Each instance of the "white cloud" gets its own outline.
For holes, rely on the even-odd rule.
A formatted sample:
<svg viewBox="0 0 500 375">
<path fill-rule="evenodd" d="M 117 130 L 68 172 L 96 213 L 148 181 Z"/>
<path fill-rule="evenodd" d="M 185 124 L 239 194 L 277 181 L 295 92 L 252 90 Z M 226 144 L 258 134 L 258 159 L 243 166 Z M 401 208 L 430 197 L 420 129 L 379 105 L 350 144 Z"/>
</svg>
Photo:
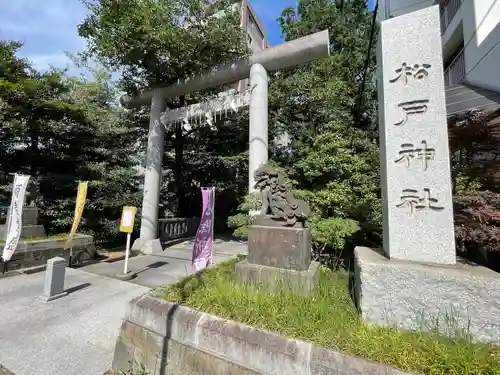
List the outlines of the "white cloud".
<svg viewBox="0 0 500 375">
<path fill-rule="evenodd" d="M 67 57 L 65 53 L 50 53 L 52 54 L 32 55 L 26 56 L 32 63 L 34 68 L 41 70 L 47 69 L 48 67 L 53 66 L 60 68 L 66 68 L 71 62 L 69 58 Z"/>
</svg>

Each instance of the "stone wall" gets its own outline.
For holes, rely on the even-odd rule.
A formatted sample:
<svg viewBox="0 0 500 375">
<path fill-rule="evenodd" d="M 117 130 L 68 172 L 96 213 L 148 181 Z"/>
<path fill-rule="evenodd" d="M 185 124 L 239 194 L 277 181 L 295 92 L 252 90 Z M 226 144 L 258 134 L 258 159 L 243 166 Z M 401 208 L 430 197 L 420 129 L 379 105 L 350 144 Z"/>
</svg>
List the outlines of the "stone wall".
<svg viewBox="0 0 500 375">
<path fill-rule="evenodd" d="M 49 239 L 26 241 L 20 242 L 9 264 L 9 270 L 23 269 L 47 264 L 48 259 L 55 257 L 62 257 L 69 261 L 70 249 L 62 250 L 67 239 L 65 238 L 47 238 Z M 90 260 L 95 256 L 96 250 L 92 235 L 76 234 L 73 240 L 73 260 L 76 262 Z M 0 254 L 3 250 L 3 243 L 0 247 Z"/>
<path fill-rule="evenodd" d="M 341 374 L 358 375 L 403 375 L 408 373 L 369 361 L 312 345 L 311 343 L 286 338 L 264 331 L 155 298 L 148 294 L 131 301 L 117 341 L 113 362 L 113 370 L 127 370 L 131 363 L 142 364 L 151 375 L 167 374 L 178 375 L 279 375 L 305 374 L 312 375 Z"/>
</svg>

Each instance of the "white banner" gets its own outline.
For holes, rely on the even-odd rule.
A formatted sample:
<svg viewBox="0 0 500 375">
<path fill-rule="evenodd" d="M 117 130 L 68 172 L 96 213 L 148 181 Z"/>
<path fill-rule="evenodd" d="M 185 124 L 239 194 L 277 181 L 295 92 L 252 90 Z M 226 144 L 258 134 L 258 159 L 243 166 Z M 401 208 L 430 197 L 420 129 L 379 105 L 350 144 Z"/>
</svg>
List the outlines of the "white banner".
<svg viewBox="0 0 500 375">
<path fill-rule="evenodd" d="M 6 238 L 2 256 L 3 261 L 7 262 L 10 260 L 16 249 L 21 235 L 22 225 L 22 215 L 26 190 L 30 175 L 20 175 L 16 174 L 14 179 L 10 209 L 10 213 L 8 219 L 8 225 Z"/>
</svg>

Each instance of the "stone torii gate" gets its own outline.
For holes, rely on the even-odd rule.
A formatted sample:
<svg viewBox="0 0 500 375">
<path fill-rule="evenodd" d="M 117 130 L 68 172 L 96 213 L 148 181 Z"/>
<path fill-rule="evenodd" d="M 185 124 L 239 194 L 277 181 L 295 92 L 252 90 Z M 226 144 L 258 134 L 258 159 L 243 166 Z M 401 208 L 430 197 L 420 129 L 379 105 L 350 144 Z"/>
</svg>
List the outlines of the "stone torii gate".
<svg viewBox="0 0 500 375">
<path fill-rule="evenodd" d="M 260 165 L 267 163 L 268 159 L 268 72 L 304 64 L 330 55 L 328 29 L 259 52 L 216 70 L 192 79 L 187 79 L 170 86 L 144 92 L 133 98 L 125 95 L 120 98 L 120 102 L 127 109 L 151 104 L 142 210 L 140 237 L 133 245 L 133 249 L 146 253 L 150 253 L 162 251 L 158 230 L 158 215 L 165 128 L 162 122 L 166 124 L 178 121 L 188 122 L 191 117 L 207 116 L 209 122 L 213 114 L 220 115 L 228 110 L 235 110 L 239 107 L 249 106 L 249 191 L 253 191 L 253 176 Z M 250 77 L 251 90 L 227 98 L 201 103 L 166 112 L 166 99 L 177 97 L 185 94 L 242 80 Z"/>
</svg>

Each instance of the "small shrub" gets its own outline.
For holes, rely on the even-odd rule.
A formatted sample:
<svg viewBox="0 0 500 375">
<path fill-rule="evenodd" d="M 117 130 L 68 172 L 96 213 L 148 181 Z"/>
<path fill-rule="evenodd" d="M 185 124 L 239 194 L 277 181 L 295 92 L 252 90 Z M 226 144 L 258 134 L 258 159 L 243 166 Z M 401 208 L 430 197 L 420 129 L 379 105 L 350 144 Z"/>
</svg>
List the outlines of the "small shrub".
<svg viewBox="0 0 500 375">
<path fill-rule="evenodd" d="M 228 218 L 227 224 L 229 228 L 233 229 L 233 236 L 245 239 L 248 237 L 248 230 L 250 226 L 254 223 L 254 217 L 249 215 L 250 211 L 259 210 L 261 206 L 261 198 L 259 193 L 252 193 L 245 196 L 243 203 L 238 206 L 238 211 L 241 212 L 237 214 Z"/>
<path fill-rule="evenodd" d="M 500 194 L 489 191 L 482 191 L 461 196 L 457 196 L 454 200 L 455 222 L 455 234 L 457 242 L 457 250 L 462 253 L 468 253 L 476 261 L 487 258 L 488 252 L 500 252 Z"/>
<path fill-rule="evenodd" d="M 360 227 L 357 221 L 345 218 L 320 218 L 313 215 L 309 220 L 308 224 L 311 229 L 313 249 L 313 259 L 329 266 L 337 266 L 341 262 L 342 256 L 342 249 L 345 249 L 348 239 L 354 234 L 359 231 Z"/>
</svg>

